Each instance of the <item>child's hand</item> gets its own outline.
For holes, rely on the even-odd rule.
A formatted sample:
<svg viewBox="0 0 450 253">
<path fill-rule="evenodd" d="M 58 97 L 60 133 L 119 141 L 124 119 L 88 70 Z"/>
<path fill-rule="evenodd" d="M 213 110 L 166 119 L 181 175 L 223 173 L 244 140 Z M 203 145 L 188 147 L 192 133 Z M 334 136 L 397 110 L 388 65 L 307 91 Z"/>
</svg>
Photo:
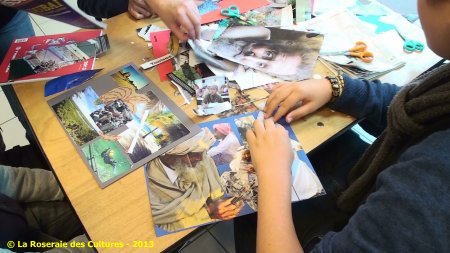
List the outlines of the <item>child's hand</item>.
<svg viewBox="0 0 450 253">
<path fill-rule="evenodd" d="M 299 82 L 291 83 L 282 83 L 275 85 L 266 103 L 264 110 L 266 118 L 270 118 L 277 108 L 278 109 L 273 118 L 276 123 L 282 116 L 286 115 L 286 121 L 289 123 L 296 119 L 303 117 L 317 110 L 330 101 L 332 94 L 332 90 L 330 82 L 326 79 L 316 80 L 312 79 Z"/>
<path fill-rule="evenodd" d="M 162 20 L 173 33 L 181 40 L 185 41 L 189 38 L 196 39 L 200 37 L 200 15 L 196 3 L 192 0 L 146 0 L 147 4 L 157 13 Z"/>
<path fill-rule="evenodd" d="M 254 130 L 249 129 L 246 134 L 251 154 L 253 164 L 254 164 L 259 183 L 261 185 L 268 183 L 269 184 L 282 185 L 290 188 L 291 167 L 293 159 L 293 152 L 290 140 L 288 136 L 288 132 L 280 124 L 275 124 L 272 118 L 270 118 L 263 121 L 257 119 L 254 124 Z"/>
</svg>

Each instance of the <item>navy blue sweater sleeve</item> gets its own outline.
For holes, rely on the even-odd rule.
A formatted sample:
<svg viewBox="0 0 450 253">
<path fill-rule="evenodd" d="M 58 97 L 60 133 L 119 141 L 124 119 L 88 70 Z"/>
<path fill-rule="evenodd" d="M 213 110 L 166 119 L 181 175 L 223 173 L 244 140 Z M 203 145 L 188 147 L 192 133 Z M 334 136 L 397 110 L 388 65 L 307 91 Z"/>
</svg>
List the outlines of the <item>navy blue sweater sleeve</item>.
<svg viewBox="0 0 450 253">
<path fill-rule="evenodd" d="M 77 0 L 78 7 L 86 13 L 97 18 L 109 18 L 120 14 L 128 11 L 128 0 Z"/>
<path fill-rule="evenodd" d="M 450 155 L 450 130 L 445 130 L 431 135 L 420 143 L 407 149 L 399 159 L 398 163 L 389 167 L 378 176 L 374 192 L 370 194 L 365 203 L 360 206 L 347 225 L 341 232 L 330 232 L 326 234 L 321 242 L 314 248 L 312 252 L 442 252 L 450 252 L 450 211 Z"/>
<path fill-rule="evenodd" d="M 347 76 L 344 76 L 344 80 L 345 86 L 342 95 L 333 103 L 329 105 L 331 109 L 345 113 L 359 119 L 365 118 L 365 120 L 361 122 L 362 127 L 371 134 L 377 137 L 386 126 L 387 122 L 387 114 L 388 106 L 393 98 L 400 88 L 398 86 L 377 81 L 370 81 L 357 79 L 353 79 Z"/>
</svg>

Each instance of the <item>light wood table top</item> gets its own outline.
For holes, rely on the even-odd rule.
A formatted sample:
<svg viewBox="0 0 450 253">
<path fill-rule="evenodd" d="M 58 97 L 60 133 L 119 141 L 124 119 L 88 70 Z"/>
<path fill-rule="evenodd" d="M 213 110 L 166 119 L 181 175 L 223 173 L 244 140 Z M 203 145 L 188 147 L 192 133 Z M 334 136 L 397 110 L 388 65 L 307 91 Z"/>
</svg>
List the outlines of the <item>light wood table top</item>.
<svg viewBox="0 0 450 253">
<path fill-rule="evenodd" d="M 44 82 L 32 82 L 34 83 L 14 84 L 14 89 L 36 136 L 57 177 L 90 237 L 93 241 L 116 242 L 129 243 L 123 249 L 115 248 L 97 248 L 99 252 L 160 252 L 191 232 L 192 229 L 157 238 L 154 232 L 147 188 L 143 169 L 138 169 L 104 189 L 100 188 L 86 165 L 81 158 L 54 114 L 47 102 L 48 98 L 44 97 Z M 105 68 L 99 75 L 132 61 L 138 65 L 143 63 L 143 58 L 151 56 L 151 51 L 147 47 L 147 43 L 137 36 L 136 29 L 147 25 L 151 22 L 147 20 L 136 21 L 129 18 L 128 14 L 122 14 L 107 21 L 108 25 L 106 32 L 110 40 L 111 48 L 106 55 L 96 60 L 96 68 Z M 352 123 L 354 119 L 348 116 L 327 109 L 323 109 L 305 119 L 297 122 L 292 126 L 307 153 Z M 153 70 L 143 72 L 180 106 L 184 103 L 181 96 L 174 96 L 175 89 L 170 82 L 160 82 L 157 72 Z M 195 107 L 195 102 L 191 105 L 182 107 L 195 122 L 215 119 L 211 117 L 203 118 L 194 117 L 191 108 Z M 154 248 L 133 248 L 133 241 L 153 241 Z M 327 72 L 319 66 L 317 71 L 322 73 Z M 324 126 L 317 126 L 320 121 Z"/>
</svg>

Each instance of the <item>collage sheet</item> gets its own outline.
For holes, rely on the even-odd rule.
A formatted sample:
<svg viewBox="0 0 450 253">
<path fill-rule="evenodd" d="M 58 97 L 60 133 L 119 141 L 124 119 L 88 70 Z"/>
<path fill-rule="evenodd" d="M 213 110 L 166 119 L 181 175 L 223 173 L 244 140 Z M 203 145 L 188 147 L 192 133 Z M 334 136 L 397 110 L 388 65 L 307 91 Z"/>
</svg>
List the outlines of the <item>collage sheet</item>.
<svg viewBox="0 0 450 253">
<path fill-rule="evenodd" d="M 200 124 L 201 132 L 192 138 L 148 163 L 146 167 L 146 174 L 151 206 L 152 214 L 156 235 L 160 236 L 186 229 L 252 213 L 257 211 L 258 184 L 245 134 L 248 128 L 252 128 L 254 120 L 262 117 L 262 112 L 256 111 L 251 113 L 236 115 Z M 324 190 L 316 174 L 305 153 L 289 125 L 285 122 L 279 122 L 288 130 L 292 145 L 292 148 L 296 155 L 292 167 L 292 201 L 294 202 L 325 194 Z M 232 208 L 236 211 L 228 211 Z"/>
<path fill-rule="evenodd" d="M 132 64 L 127 64 L 105 75 L 95 79 L 57 97 L 52 99 L 48 102 L 85 161 L 99 184 L 103 188 L 173 147 L 196 134 L 200 130 L 174 103 Z"/>
</svg>

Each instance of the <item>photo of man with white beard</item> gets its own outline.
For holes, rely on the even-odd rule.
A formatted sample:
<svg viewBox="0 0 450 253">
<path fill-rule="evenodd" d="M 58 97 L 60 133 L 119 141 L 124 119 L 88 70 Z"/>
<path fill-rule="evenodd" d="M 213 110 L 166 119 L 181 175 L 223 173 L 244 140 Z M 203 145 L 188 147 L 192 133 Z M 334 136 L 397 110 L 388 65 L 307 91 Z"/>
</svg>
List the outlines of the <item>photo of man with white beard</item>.
<svg viewBox="0 0 450 253">
<path fill-rule="evenodd" d="M 224 196 L 224 192 L 220 183 L 220 177 L 216 166 L 212 158 L 207 155 L 207 152 L 216 140 L 214 136 L 208 128 L 203 128 L 201 132 L 189 140 L 181 144 L 159 157 L 153 160 L 148 164 L 146 172 L 149 181 L 148 185 L 153 219 L 153 223 L 160 228 L 166 231 L 171 232 L 219 220 L 228 220 L 238 216 L 244 204 L 241 200 L 237 201 L 233 198 L 228 198 Z"/>
</svg>

